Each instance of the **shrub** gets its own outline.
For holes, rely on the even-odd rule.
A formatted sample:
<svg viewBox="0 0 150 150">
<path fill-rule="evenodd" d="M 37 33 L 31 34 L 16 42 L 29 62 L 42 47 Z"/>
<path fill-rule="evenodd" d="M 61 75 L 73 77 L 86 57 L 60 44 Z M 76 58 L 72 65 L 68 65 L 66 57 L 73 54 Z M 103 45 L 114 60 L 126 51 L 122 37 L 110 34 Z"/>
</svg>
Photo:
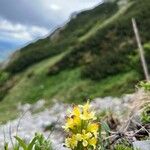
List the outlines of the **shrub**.
<svg viewBox="0 0 150 150">
<path fill-rule="evenodd" d="M 9 76 L 10 75 L 6 72 L 2 71 L 0 71 L 0 86 L 1 86 L 8 80 Z"/>
<path fill-rule="evenodd" d="M 95 60 L 89 65 L 84 68 L 82 72 L 82 76 L 84 77 L 88 77 L 94 80 L 100 80 L 106 77 L 117 74 L 122 72 L 126 72 L 128 69 L 128 65 L 127 67 L 126 62 L 128 62 L 128 58 L 123 56 L 120 52 L 114 53 L 109 52 L 109 53 L 104 54 L 100 57 L 102 58 L 98 58 Z"/>
</svg>

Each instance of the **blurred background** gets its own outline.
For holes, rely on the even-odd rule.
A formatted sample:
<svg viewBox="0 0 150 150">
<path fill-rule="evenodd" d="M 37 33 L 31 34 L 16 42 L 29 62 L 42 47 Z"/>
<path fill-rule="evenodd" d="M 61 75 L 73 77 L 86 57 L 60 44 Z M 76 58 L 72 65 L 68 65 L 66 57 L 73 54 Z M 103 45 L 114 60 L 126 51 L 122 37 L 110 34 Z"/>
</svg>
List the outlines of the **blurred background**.
<svg viewBox="0 0 150 150">
<path fill-rule="evenodd" d="M 89 99 L 109 97 L 112 102 L 114 97 L 120 97 L 125 94 L 132 94 L 135 90 L 135 85 L 141 80 L 145 80 L 140 58 L 131 20 L 134 17 L 136 21 L 140 36 L 148 69 L 150 72 L 150 18 L 150 4 L 149 0 L 65 0 L 38 0 L 34 1 L 28 0 L 0 0 L 0 122 L 5 123 L 20 116 L 20 110 L 23 111 L 30 109 L 35 113 L 40 112 L 53 105 L 59 103 L 67 104 L 78 103 L 82 103 Z M 31 109 L 33 104 L 36 109 Z"/>
<path fill-rule="evenodd" d="M 61 1 L 45 0 L 44 2 L 40 0 L 33 2 L 26 0 L 21 1 L 13 0 L 10 2 L 6 0 L 0 0 L 0 58 L 1 62 L 0 83 L 0 110 L 0 120 L 3 121 L 12 118 L 17 115 L 16 108 L 18 103 L 34 103 L 40 99 L 45 99 L 48 104 L 52 104 L 53 98 L 59 101 L 75 103 L 83 102 L 89 98 L 92 99 L 96 97 L 115 96 L 121 96 L 122 94 L 134 92 L 135 84 L 140 80 L 145 79 L 140 61 L 140 57 L 138 54 L 138 49 L 133 30 L 131 20 L 132 16 L 136 18 L 137 23 L 145 52 L 145 56 L 149 69 L 150 53 L 150 47 L 149 42 L 150 38 L 149 29 L 149 16 L 150 14 L 149 9 L 150 5 L 148 0 L 103 0 L 84 0 L 76 1 L 72 0 L 68 2 L 65 0 Z M 3 119 L 4 113 L 6 115 Z M 14 110 L 12 113 L 10 110 Z"/>
</svg>

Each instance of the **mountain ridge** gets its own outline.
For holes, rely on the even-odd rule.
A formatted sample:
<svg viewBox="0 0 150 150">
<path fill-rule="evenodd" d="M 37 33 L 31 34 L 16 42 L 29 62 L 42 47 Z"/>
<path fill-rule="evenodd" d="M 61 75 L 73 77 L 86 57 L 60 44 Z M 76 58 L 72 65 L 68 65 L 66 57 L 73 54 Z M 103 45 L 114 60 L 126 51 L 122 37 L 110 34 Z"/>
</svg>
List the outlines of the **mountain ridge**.
<svg viewBox="0 0 150 150">
<path fill-rule="evenodd" d="M 0 109 L 4 111 L 0 115 L 1 120 L 4 121 L 8 118 L 12 118 L 17 115 L 17 111 L 11 112 L 11 110 L 16 110 L 17 104 L 20 103 L 33 103 L 40 99 L 46 99 L 46 105 L 53 103 L 54 99 L 65 102 L 81 103 L 89 98 L 92 99 L 96 97 L 115 96 L 121 96 L 122 94 L 134 92 L 135 87 L 134 85 L 144 78 L 137 50 L 137 47 L 131 22 L 132 17 L 136 18 L 142 40 L 149 69 L 150 59 L 150 38 L 149 29 L 150 23 L 149 19 L 150 11 L 149 13 L 150 5 L 149 0 L 129 0 L 127 4 L 121 5 L 123 6 L 118 5 L 118 1 L 106 2 L 89 11 L 79 13 L 76 18 L 74 18 L 66 24 L 64 28 L 57 33 L 51 40 L 49 36 L 34 43 L 32 43 L 19 51 L 19 53 L 14 54 L 13 58 L 8 64 L 5 69 L 0 71 L 0 98 L 1 102 Z M 4 119 L 3 113 L 7 114 Z M 85 40 L 80 40 L 82 36 Z"/>
</svg>

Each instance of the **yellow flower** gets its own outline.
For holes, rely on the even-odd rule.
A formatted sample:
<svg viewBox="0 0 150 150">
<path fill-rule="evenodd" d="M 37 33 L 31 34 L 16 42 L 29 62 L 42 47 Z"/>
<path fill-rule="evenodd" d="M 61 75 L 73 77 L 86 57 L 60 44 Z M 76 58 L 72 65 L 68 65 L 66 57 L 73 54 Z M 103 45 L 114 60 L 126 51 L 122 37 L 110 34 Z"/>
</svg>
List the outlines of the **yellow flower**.
<svg viewBox="0 0 150 150">
<path fill-rule="evenodd" d="M 89 111 L 91 107 L 89 103 L 89 101 L 84 105 L 83 106 L 83 112 L 85 112 Z"/>
<path fill-rule="evenodd" d="M 82 141 L 82 134 L 78 133 L 77 135 L 76 133 L 76 138 L 78 141 Z"/>
<path fill-rule="evenodd" d="M 87 147 L 88 145 L 88 141 L 92 136 L 93 135 L 89 132 L 85 133 L 87 132 L 84 130 L 82 132 L 82 138 L 83 142 L 82 143 L 84 147 Z"/>
<path fill-rule="evenodd" d="M 88 131 L 94 133 L 92 132 L 97 132 L 99 128 L 99 127 L 98 123 L 89 123 L 87 127 L 87 129 Z"/>
<path fill-rule="evenodd" d="M 74 122 L 72 118 L 67 117 L 65 126 L 62 127 L 67 131 L 70 129 L 73 129 L 74 125 Z"/>
<path fill-rule="evenodd" d="M 78 116 L 79 117 L 81 113 L 80 110 L 79 106 L 74 106 L 73 108 L 72 115 L 74 116 Z"/>
<path fill-rule="evenodd" d="M 89 123 L 87 127 L 87 131 L 88 131 L 94 134 L 95 137 L 97 137 L 98 133 L 99 126 L 98 123 Z"/>
<path fill-rule="evenodd" d="M 88 142 L 92 136 L 93 135 L 89 132 L 86 133 L 85 129 L 84 131 L 83 129 L 82 134 L 77 133 L 79 134 L 76 135 L 76 140 L 78 141 L 82 141 L 83 146 L 86 147 L 88 146 Z"/>
<path fill-rule="evenodd" d="M 94 138 L 89 139 L 88 144 L 89 142 L 89 145 L 93 146 L 94 150 L 95 148 L 96 150 L 97 138 L 93 137 Z"/>
<path fill-rule="evenodd" d="M 69 117 L 67 118 L 65 126 L 62 127 L 67 131 L 69 131 L 69 129 L 73 129 L 78 126 L 80 126 L 81 122 L 81 119 L 80 118 L 76 116 L 71 116 L 73 117 Z"/>
<path fill-rule="evenodd" d="M 84 114 L 85 120 L 93 119 L 94 121 L 96 119 L 95 114 L 96 113 L 92 112 L 90 113 L 86 113 Z"/>
<path fill-rule="evenodd" d="M 81 119 L 86 120 L 91 120 L 89 119 L 95 120 L 96 119 L 95 114 L 95 113 L 90 111 L 90 106 L 88 101 L 83 107 L 83 113 L 81 115 Z"/>
<path fill-rule="evenodd" d="M 81 114 L 79 106 L 74 106 L 71 114 L 71 118 L 72 118 L 74 122 L 74 126 L 80 126 L 81 122 L 80 116 Z"/>
<path fill-rule="evenodd" d="M 81 119 L 86 120 L 91 120 L 89 119 L 95 120 L 96 119 L 95 114 L 94 112 L 84 111 L 82 115 L 81 114 Z"/>
<path fill-rule="evenodd" d="M 75 125 L 76 127 L 81 125 L 81 120 L 79 116 L 73 116 L 72 118 L 74 123 L 74 127 Z"/>
<path fill-rule="evenodd" d="M 65 143 L 66 147 L 73 149 L 76 147 L 77 147 L 78 142 L 76 136 L 77 135 L 72 135 L 72 137 L 66 138 Z"/>
<path fill-rule="evenodd" d="M 87 149 L 90 147 L 93 149 L 95 149 L 97 144 L 98 132 L 99 127 L 98 123 L 94 123 L 92 122 L 96 119 L 95 114 L 95 113 L 90 110 L 90 105 L 88 101 L 85 105 L 81 106 L 74 106 L 72 110 L 72 111 L 66 120 L 66 123 L 64 128 L 68 133 L 69 137 L 66 138 L 65 142 L 66 146 L 72 150 L 77 149 L 80 147 L 82 149 Z"/>
</svg>

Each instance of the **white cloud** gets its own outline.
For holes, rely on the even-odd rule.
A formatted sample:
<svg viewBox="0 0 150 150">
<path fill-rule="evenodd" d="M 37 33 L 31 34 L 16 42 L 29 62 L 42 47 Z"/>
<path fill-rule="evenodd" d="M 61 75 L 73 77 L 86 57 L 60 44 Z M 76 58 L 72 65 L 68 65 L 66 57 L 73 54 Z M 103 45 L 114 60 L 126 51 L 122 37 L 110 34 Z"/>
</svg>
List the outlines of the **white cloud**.
<svg viewBox="0 0 150 150">
<path fill-rule="evenodd" d="M 61 7 L 60 6 L 55 4 L 51 4 L 50 6 L 50 10 L 51 9 L 55 11 L 57 11 L 61 9 Z"/>
<path fill-rule="evenodd" d="M 7 20 L 3 19 L 0 19 L 0 30 L 1 38 L 3 34 L 3 37 L 13 38 L 17 39 L 21 41 L 27 41 L 27 42 L 32 40 L 38 37 L 44 36 L 49 33 L 49 29 L 48 31 L 46 28 L 35 26 L 28 26 L 17 23 L 16 24 L 12 23 Z"/>
<path fill-rule="evenodd" d="M 55 28 L 61 25 L 68 20 L 70 15 L 74 12 L 81 11 L 81 10 L 90 8 L 95 6 L 103 0 L 0 0 L 0 50 L 1 52 L 3 48 L 7 50 L 8 49 L 15 49 L 26 44 L 26 43 L 36 39 L 48 34 L 50 32 Z"/>
<path fill-rule="evenodd" d="M 33 26 L 37 26 L 44 27 L 50 30 L 61 24 L 66 21 L 73 12 L 79 11 L 90 8 L 96 5 L 102 1 L 103 0 L 38 0 L 34 1 L 28 0 L 0 0 L 0 17 L 2 17 L 10 21 L 10 22 L 17 23 L 25 25 Z"/>
<path fill-rule="evenodd" d="M 28 42 L 35 39 L 45 35 L 58 26 L 65 22 L 74 11 L 79 11 L 83 9 L 87 9 L 92 7 L 99 3 L 102 0 L 48 0 L 37 0 L 36 3 L 32 1 L 28 0 L 12 0 L 10 4 L 9 2 L 11 1 L 7 0 L 1 0 L 0 3 L 0 36 L 2 37 L 14 38 L 19 40 L 23 40 Z M 15 7 L 17 2 L 19 3 L 19 7 Z"/>
</svg>

